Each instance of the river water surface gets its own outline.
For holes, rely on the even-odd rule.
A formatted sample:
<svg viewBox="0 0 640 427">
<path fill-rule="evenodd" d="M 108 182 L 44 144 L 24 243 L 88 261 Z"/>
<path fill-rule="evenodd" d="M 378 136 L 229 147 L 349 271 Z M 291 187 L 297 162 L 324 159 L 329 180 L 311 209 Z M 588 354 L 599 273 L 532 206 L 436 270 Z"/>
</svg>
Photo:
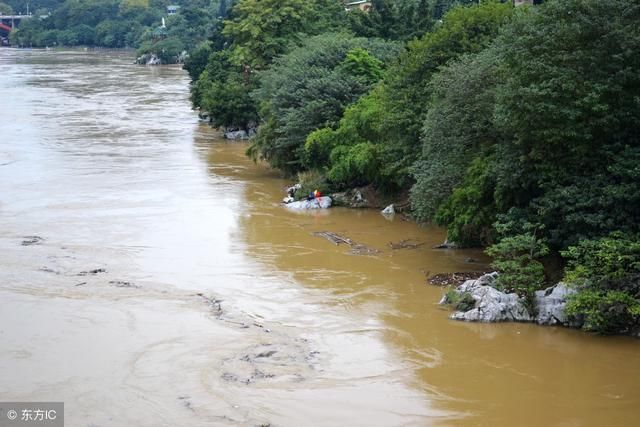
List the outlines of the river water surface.
<svg viewBox="0 0 640 427">
<path fill-rule="evenodd" d="M 425 285 L 425 274 L 487 269 L 479 252 L 430 249 L 445 238 L 442 230 L 419 227 L 398 217 L 389 222 L 377 212 L 340 209 L 302 214 L 287 211 L 278 204 L 288 183 L 275 173 L 244 158 L 245 144 L 225 142 L 189 109 L 187 75 L 177 67 L 156 68 L 133 66 L 130 52 L 41 51 L 0 49 L 0 382 L 0 401 L 64 401 L 67 426 L 210 426 L 214 425 L 415 426 L 637 426 L 640 415 L 640 343 L 631 339 L 594 337 L 576 331 L 523 324 L 482 325 L 451 322 L 436 303 L 445 291 Z M 312 234 L 323 230 L 338 233 L 379 252 L 358 254 Z M 391 249 L 387 243 L 407 239 L 423 244 L 416 249 Z"/>
</svg>

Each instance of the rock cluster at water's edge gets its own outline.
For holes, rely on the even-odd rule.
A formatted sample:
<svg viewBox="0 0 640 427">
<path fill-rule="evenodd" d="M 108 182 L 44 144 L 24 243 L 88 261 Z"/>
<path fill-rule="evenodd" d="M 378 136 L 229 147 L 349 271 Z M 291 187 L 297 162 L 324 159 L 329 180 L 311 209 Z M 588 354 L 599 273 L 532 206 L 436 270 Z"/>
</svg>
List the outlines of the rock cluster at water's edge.
<svg viewBox="0 0 640 427">
<path fill-rule="evenodd" d="M 142 55 L 136 59 L 136 63 L 142 65 L 151 65 L 149 66 L 161 65 L 162 63 L 161 59 L 155 54 L 153 54 L 147 53 Z"/>
<path fill-rule="evenodd" d="M 257 124 L 253 123 L 249 123 L 246 128 L 230 127 L 224 127 L 223 132 L 224 138 L 230 140 L 248 140 L 252 138 L 256 135 L 257 131 Z"/>
<path fill-rule="evenodd" d="M 135 62 L 136 64 L 154 66 L 159 65 L 163 65 L 162 59 L 155 53 L 145 53 L 137 58 Z M 187 51 L 183 51 L 177 55 L 171 58 L 168 63 L 171 64 L 183 64 L 188 57 Z"/>
<path fill-rule="evenodd" d="M 492 286 L 499 273 L 495 272 L 481 276 L 478 280 L 468 280 L 453 291 L 460 296 L 470 296 L 472 303 L 467 310 L 454 312 L 449 318 L 456 320 L 482 322 L 500 322 L 504 321 L 533 322 L 543 325 L 579 326 L 570 323 L 565 312 L 567 297 L 575 291 L 561 283 L 549 288 L 535 293 L 535 302 L 537 315 L 532 315 L 527 309 L 522 298 L 514 293 L 505 293 Z M 441 299 L 440 304 L 451 304 L 450 297 L 446 295 Z"/>
<path fill-rule="evenodd" d="M 472 297 L 475 302 L 472 308 L 467 311 L 455 311 L 450 318 L 456 320 L 486 322 L 515 321 L 527 322 L 532 320 L 531 316 L 525 307 L 522 300 L 514 293 L 507 294 L 496 289 L 489 285 L 497 278 L 497 273 L 492 273 L 483 276 L 476 280 L 468 280 L 457 288 L 456 291 L 459 295 L 468 294 Z M 446 295 L 440 303 L 448 303 Z"/>
<path fill-rule="evenodd" d="M 343 192 L 331 194 L 331 198 L 332 197 L 336 206 L 342 206 L 352 208 L 368 208 L 372 207 L 368 200 L 365 197 L 359 189 L 354 189 Z"/>
</svg>

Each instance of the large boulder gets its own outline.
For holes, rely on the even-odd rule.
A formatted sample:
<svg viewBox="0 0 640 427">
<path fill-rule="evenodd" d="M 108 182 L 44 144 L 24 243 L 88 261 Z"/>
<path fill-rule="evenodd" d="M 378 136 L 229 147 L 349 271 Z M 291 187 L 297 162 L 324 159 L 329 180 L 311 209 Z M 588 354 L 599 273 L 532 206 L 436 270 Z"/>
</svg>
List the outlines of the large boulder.
<svg viewBox="0 0 640 427">
<path fill-rule="evenodd" d="M 569 321 L 566 314 L 565 309 L 567 297 L 576 292 L 575 290 L 562 283 L 558 283 L 557 285 L 535 292 L 535 301 L 537 312 L 535 320 L 538 324 L 545 325 L 569 325 Z"/>
<path fill-rule="evenodd" d="M 335 206 L 342 206 L 352 208 L 368 208 L 372 206 L 359 189 L 354 189 L 343 192 L 331 194 Z"/>
<path fill-rule="evenodd" d="M 153 53 L 147 53 L 142 55 L 136 59 L 136 63 L 142 65 L 151 65 L 149 66 L 161 65 L 162 63 L 161 59 L 155 54 Z"/>
<path fill-rule="evenodd" d="M 474 300 L 471 308 L 465 311 L 456 311 L 449 318 L 456 320 L 480 322 L 495 322 L 510 321 L 527 322 L 532 321 L 532 317 L 523 303 L 523 299 L 514 293 L 505 293 L 498 290 L 491 286 L 497 276 L 497 272 L 482 276 L 476 280 L 468 280 L 458 287 L 455 291 L 460 297 L 469 296 Z M 446 295 L 439 303 L 443 304 L 451 303 Z"/>
<path fill-rule="evenodd" d="M 394 204 L 391 204 L 381 211 L 381 214 L 386 217 L 393 217 L 395 214 L 396 213 Z"/>
<path fill-rule="evenodd" d="M 290 209 L 299 210 L 325 209 L 331 207 L 332 203 L 331 197 L 323 196 L 324 197 L 315 198 L 311 200 L 303 200 L 284 204 L 284 206 Z"/>
<path fill-rule="evenodd" d="M 223 128 L 223 134 L 225 139 L 232 140 L 248 140 L 254 137 L 257 133 L 257 124 L 250 121 L 245 128 L 237 127 L 227 127 Z"/>
</svg>

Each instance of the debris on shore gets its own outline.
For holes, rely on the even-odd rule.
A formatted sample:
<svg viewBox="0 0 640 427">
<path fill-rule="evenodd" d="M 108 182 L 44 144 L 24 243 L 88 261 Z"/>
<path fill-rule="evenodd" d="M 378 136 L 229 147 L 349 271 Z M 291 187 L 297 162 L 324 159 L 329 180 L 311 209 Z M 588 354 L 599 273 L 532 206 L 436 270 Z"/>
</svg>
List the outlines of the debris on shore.
<svg viewBox="0 0 640 427">
<path fill-rule="evenodd" d="M 444 273 L 438 274 L 428 277 L 427 283 L 431 285 L 444 287 L 447 286 L 459 286 L 468 280 L 475 280 L 488 273 L 484 272 L 455 272 L 453 273 Z"/>
</svg>

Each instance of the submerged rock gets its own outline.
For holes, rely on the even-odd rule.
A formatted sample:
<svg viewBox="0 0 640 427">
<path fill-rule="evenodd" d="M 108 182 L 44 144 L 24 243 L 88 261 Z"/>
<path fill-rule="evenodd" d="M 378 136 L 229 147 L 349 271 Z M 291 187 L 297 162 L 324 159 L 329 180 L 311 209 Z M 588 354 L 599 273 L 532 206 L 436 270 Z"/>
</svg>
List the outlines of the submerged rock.
<svg viewBox="0 0 640 427">
<path fill-rule="evenodd" d="M 439 245 L 433 246 L 433 249 L 456 249 L 458 248 L 457 244 L 446 239 L 443 243 Z"/>
<path fill-rule="evenodd" d="M 288 208 L 298 210 L 325 209 L 331 207 L 332 203 L 331 197 L 327 196 L 322 196 L 324 197 L 315 198 L 311 200 L 303 200 L 295 202 L 288 203 L 284 205 Z"/>
<path fill-rule="evenodd" d="M 23 239 L 24 239 L 21 243 L 22 246 L 28 246 L 37 245 L 41 244 L 44 240 L 42 237 L 34 235 L 35 236 L 24 236 Z"/>
</svg>

